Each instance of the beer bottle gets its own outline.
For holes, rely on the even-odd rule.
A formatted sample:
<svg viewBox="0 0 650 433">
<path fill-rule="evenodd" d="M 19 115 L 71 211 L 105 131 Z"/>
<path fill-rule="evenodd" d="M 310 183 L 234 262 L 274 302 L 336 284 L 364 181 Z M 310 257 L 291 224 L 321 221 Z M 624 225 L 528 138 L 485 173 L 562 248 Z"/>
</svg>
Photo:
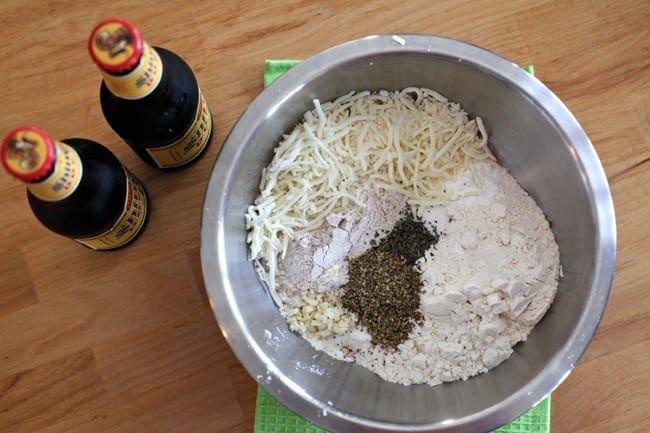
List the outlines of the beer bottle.
<svg viewBox="0 0 650 433">
<path fill-rule="evenodd" d="M 88 41 L 88 48 L 92 59 L 101 70 L 103 77 L 100 92 L 101 107 L 107 121 L 117 134 L 145 161 L 153 166 L 163 170 L 184 167 L 195 161 L 204 154 L 211 140 L 213 125 L 212 116 L 192 71 L 182 58 L 170 51 L 159 47 L 152 47 L 143 40 L 137 28 L 129 21 L 117 17 L 101 21 L 92 31 Z"/>
<path fill-rule="evenodd" d="M 29 205 L 37 219 L 46 227 L 56 233 L 72 239 L 94 250 L 109 250 L 124 246 L 141 233 L 146 225 L 149 209 L 146 191 L 138 179 L 126 169 L 108 149 L 96 142 L 81 138 L 73 138 L 55 141 L 43 130 L 30 126 L 23 126 L 11 131 L 0 144 L 0 160 L 9 174 L 25 183 Z"/>
</svg>

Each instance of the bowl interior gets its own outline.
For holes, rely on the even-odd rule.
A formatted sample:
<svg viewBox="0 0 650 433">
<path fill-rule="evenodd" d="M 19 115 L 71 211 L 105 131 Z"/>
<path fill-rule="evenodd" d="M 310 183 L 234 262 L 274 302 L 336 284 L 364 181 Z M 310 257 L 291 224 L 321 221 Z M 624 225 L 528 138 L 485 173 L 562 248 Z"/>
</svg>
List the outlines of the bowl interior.
<svg viewBox="0 0 650 433">
<path fill-rule="evenodd" d="M 363 431 L 367 428 L 434 429 L 461 428 L 453 431 L 477 431 L 491 429 L 518 416 L 550 392 L 574 366 L 591 338 L 604 308 L 613 270 L 613 215 L 607 185 L 595 152 L 577 123 L 560 102 L 544 86 L 511 63 L 482 49 L 442 38 L 402 35 L 399 40 L 388 36 L 357 41 L 326 51 L 293 68 L 265 91 L 253 103 L 233 129 L 215 166 L 207 192 L 202 227 L 202 259 L 206 286 L 222 330 L 242 363 L 264 387 L 292 410 L 335 431 Z M 248 258 L 243 214 L 257 196 L 261 170 L 272 159 L 272 151 L 284 132 L 288 132 L 312 106 L 314 97 L 324 102 L 353 90 L 400 89 L 409 86 L 429 87 L 462 104 L 471 115 L 481 115 L 490 134 L 490 142 L 495 155 L 544 210 L 560 248 L 563 274 L 554 304 L 524 343 L 518 344 L 513 356 L 490 372 L 464 381 L 432 387 L 424 385 L 404 386 L 388 383 L 363 368 L 333 359 L 313 349 L 305 340 L 289 331 L 272 300 L 261 285 Z"/>
</svg>

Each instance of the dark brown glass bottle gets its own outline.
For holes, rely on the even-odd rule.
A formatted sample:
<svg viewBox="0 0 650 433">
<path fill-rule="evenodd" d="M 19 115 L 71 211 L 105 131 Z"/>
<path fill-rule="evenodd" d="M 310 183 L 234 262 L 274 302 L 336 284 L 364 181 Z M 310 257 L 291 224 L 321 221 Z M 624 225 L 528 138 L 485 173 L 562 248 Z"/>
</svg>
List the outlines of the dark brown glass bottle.
<svg viewBox="0 0 650 433">
<path fill-rule="evenodd" d="M 124 246 L 135 239 L 143 230 L 147 222 L 149 210 L 147 194 L 142 184 L 120 162 L 107 148 L 91 140 L 80 138 L 73 138 L 55 141 L 44 131 L 28 125 L 11 131 L 3 140 L 0 150 L 0 157 L 7 172 L 25 183 L 30 206 L 34 214 L 41 223 L 53 232 L 72 239 L 94 250 L 109 250 Z"/>
<path fill-rule="evenodd" d="M 199 159 L 206 151 L 211 140 L 213 125 L 211 113 L 201 92 L 194 74 L 187 64 L 176 54 L 162 48 L 149 46 L 142 38 L 136 27 L 129 21 L 118 18 L 111 18 L 98 24 L 91 33 L 88 43 L 90 55 L 103 73 L 100 95 L 101 106 L 107 122 L 142 159 L 151 165 L 164 170 L 185 167 Z"/>
</svg>

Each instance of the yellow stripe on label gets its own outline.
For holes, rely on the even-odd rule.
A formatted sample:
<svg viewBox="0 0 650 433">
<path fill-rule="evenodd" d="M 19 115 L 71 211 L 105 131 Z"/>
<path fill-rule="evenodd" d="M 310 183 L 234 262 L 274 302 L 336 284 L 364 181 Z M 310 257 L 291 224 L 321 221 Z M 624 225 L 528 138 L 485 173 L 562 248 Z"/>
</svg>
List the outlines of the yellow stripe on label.
<svg viewBox="0 0 650 433">
<path fill-rule="evenodd" d="M 188 163 L 197 157 L 207 145 L 213 127 L 211 114 L 203 95 L 199 89 L 199 95 L 197 108 L 193 123 L 181 139 L 169 145 L 162 147 L 146 149 L 159 168 L 169 168 L 181 166 Z"/>
<path fill-rule="evenodd" d="M 152 92 L 157 86 L 161 80 L 163 69 L 161 60 L 157 52 L 145 42 L 143 44 L 143 53 L 137 66 L 129 73 L 125 75 L 114 75 L 107 72 L 103 72 L 104 78 L 104 82 L 110 91 L 115 95 L 121 98 L 131 100 L 143 98 Z"/>
<path fill-rule="evenodd" d="M 51 202 L 61 200 L 69 196 L 75 191 L 81 180 L 83 173 L 83 167 L 79 156 L 76 151 L 66 144 L 62 142 L 55 142 L 56 152 L 56 159 L 54 168 L 51 174 L 41 182 L 29 184 L 27 187 L 32 194 L 42 200 Z"/>
<path fill-rule="evenodd" d="M 125 245 L 134 238 L 140 232 L 144 225 L 147 213 L 148 202 L 144 188 L 138 179 L 125 169 L 127 181 L 126 192 L 127 192 L 123 211 L 115 224 L 109 230 L 102 234 L 92 238 L 80 239 L 75 240 L 95 250 L 107 250 L 116 248 Z"/>
</svg>

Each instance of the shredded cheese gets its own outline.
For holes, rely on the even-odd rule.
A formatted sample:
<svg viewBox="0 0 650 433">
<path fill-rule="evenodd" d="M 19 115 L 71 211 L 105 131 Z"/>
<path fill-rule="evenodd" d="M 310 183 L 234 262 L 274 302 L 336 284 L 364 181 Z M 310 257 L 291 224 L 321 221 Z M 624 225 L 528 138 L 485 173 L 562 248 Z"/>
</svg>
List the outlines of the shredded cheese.
<svg viewBox="0 0 650 433">
<path fill-rule="evenodd" d="M 409 204 L 414 207 L 444 204 L 456 198 L 453 191 L 446 191 L 441 186 L 470 161 L 493 158 L 487 146 L 487 134 L 480 118 L 470 119 L 460 105 L 429 89 L 410 87 L 400 91 L 350 92 L 327 104 L 314 99 L 314 109 L 305 114 L 302 122 L 281 140 L 274 152 L 274 158 L 264 170 L 260 184 L 260 194 L 247 211 L 246 220 L 251 259 L 263 262 L 259 272 L 277 303 L 275 275 L 278 256 L 284 256 L 290 241 L 295 234 L 319 227 L 329 213 L 353 206 L 362 206 L 360 194 L 368 185 L 397 191 L 407 196 Z"/>
</svg>

